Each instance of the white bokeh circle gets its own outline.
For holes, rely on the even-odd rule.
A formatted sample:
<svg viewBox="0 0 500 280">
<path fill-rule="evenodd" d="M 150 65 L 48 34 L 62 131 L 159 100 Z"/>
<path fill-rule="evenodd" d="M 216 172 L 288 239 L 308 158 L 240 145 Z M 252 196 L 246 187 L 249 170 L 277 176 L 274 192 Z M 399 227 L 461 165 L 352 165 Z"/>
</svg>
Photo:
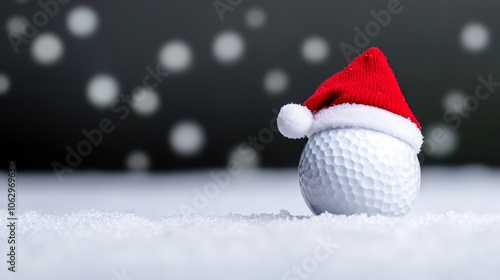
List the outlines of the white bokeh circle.
<svg viewBox="0 0 500 280">
<path fill-rule="evenodd" d="M 88 83 L 86 93 L 87 93 L 87 97 L 91 104 L 97 108 L 104 108 L 110 106 L 113 101 L 118 97 L 119 93 L 119 85 L 117 81 L 113 76 L 106 74 L 98 74 L 91 79 Z"/>
<path fill-rule="evenodd" d="M 63 57 L 64 53 L 64 46 L 62 42 L 59 37 L 53 34 L 48 33 L 44 33 L 37 36 L 33 41 L 31 47 L 31 54 L 34 60 L 39 64 L 43 66 L 49 66 L 54 64 L 58 62 Z"/>
<path fill-rule="evenodd" d="M 212 49 L 214 57 L 219 63 L 224 64 L 232 64 L 242 59 L 245 49 L 245 44 L 242 38 L 238 33 L 231 31 L 225 31 L 217 35 L 213 43 Z"/>
<path fill-rule="evenodd" d="M 289 84 L 289 80 L 288 76 L 285 71 L 284 71 L 280 69 L 273 69 L 269 71 L 264 75 L 263 84 L 263 86 L 266 92 L 271 95 L 277 95 L 281 94 L 288 88 Z"/>
<path fill-rule="evenodd" d="M 317 36 L 313 36 L 304 40 L 301 51 L 303 57 L 307 62 L 312 63 L 319 63 L 324 62 L 328 58 L 329 54 L 329 48 L 328 44 L 325 39 Z"/>
<path fill-rule="evenodd" d="M 266 12 L 263 9 L 258 7 L 255 7 L 250 9 L 246 12 L 245 19 L 247 26 L 253 29 L 257 29 L 261 28 L 266 24 L 267 18 Z"/>
<path fill-rule="evenodd" d="M 161 48 L 159 56 L 160 63 L 162 67 L 170 72 L 175 73 L 180 73 L 187 70 L 191 66 L 193 58 L 192 52 L 189 46 L 184 42 L 180 40 L 175 40 L 167 43 Z"/>
<path fill-rule="evenodd" d="M 4 73 L 0 73 L 0 95 L 3 95 L 7 93 L 10 89 L 11 84 L 10 79 L 8 75 Z"/>
<path fill-rule="evenodd" d="M 460 113 L 464 112 L 466 103 L 466 97 L 465 93 L 459 90 L 453 90 L 446 93 L 443 99 L 443 107 L 445 111 L 445 112 Z"/>
<path fill-rule="evenodd" d="M 160 105 L 160 99 L 158 93 L 154 91 L 142 88 L 133 94 L 134 96 L 132 106 L 136 113 L 143 116 L 148 116 L 153 114 L 159 109 Z"/>
<path fill-rule="evenodd" d="M 67 19 L 67 27 L 71 34 L 78 37 L 87 37 L 93 34 L 97 30 L 99 23 L 99 18 L 96 12 L 92 8 L 85 6 L 79 6 L 72 9 L 69 13 Z"/>
<path fill-rule="evenodd" d="M 203 148 L 205 144 L 206 138 L 205 133 L 203 129 L 198 123 L 191 121 L 183 121 L 174 125 L 169 133 L 168 140 L 170 146 L 174 152 L 181 156 L 188 157 L 194 156 L 200 153 Z"/>
<path fill-rule="evenodd" d="M 125 160 L 125 164 L 127 168 L 128 169 L 132 171 L 142 171 L 146 170 L 150 168 L 150 159 L 149 155 L 145 152 L 141 150 L 137 150 L 128 154 Z"/>
<path fill-rule="evenodd" d="M 26 19 L 25 20 L 22 16 L 16 15 L 9 17 L 6 22 L 6 29 L 7 33 L 11 33 L 15 35 L 21 35 L 26 33 L 27 28 L 27 24 Z"/>
<path fill-rule="evenodd" d="M 228 155 L 227 160 L 228 165 L 232 165 L 236 168 L 240 167 L 245 168 L 255 168 L 260 165 L 261 159 L 259 153 L 252 147 L 248 145 L 242 145 L 235 147 L 230 150 Z"/>
<path fill-rule="evenodd" d="M 476 22 L 472 22 L 465 25 L 461 32 L 460 36 L 462 47 L 466 50 L 470 52 L 474 52 L 474 53 L 483 51 L 487 48 L 490 42 L 490 32 L 488 28 L 484 24 Z"/>
<path fill-rule="evenodd" d="M 421 149 L 429 156 L 435 158 L 445 158 L 451 156 L 457 150 L 459 142 L 458 136 L 457 132 L 447 125 L 443 124 L 434 124 L 427 127 L 424 132 L 424 145 Z"/>
</svg>

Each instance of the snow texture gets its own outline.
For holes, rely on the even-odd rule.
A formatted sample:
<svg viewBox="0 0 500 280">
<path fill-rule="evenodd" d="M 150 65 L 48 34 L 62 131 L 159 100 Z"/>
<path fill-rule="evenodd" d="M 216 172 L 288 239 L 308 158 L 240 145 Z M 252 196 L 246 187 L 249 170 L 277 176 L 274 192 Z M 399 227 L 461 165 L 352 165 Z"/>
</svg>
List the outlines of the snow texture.
<svg viewBox="0 0 500 280">
<path fill-rule="evenodd" d="M 126 175 L 120 174 L 84 174 L 72 176 L 60 183 L 50 174 L 18 174 L 19 205 L 20 209 L 18 235 L 18 271 L 15 275 L 7 271 L 5 261 L 0 270 L 0 279 L 107 279 L 123 280 L 128 279 L 399 279 L 500 279 L 499 257 L 500 253 L 500 207 L 498 203 L 500 174 L 497 170 L 474 167 L 452 169 L 440 168 L 424 169 L 421 193 L 414 210 L 405 218 L 321 215 L 312 217 L 301 197 L 295 171 L 261 171 L 247 172 L 234 177 L 196 214 L 180 214 L 179 204 L 190 205 L 196 189 L 203 191 L 205 185 L 223 171 L 204 171 L 187 174 Z M 6 226 L 0 227 L 0 252 L 6 252 Z M 7 212 L 0 209 L 0 220 L 6 221 Z"/>
</svg>

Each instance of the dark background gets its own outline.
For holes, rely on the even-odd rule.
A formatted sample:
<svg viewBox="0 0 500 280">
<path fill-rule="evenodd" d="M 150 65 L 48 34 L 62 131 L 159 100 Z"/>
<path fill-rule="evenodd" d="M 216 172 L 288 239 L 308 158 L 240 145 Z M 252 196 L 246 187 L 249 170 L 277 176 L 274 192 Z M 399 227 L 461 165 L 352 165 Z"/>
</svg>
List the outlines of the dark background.
<svg viewBox="0 0 500 280">
<path fill-rule="evenodd" d="M 46 67 L 35 62 L 30 52 L 33 39 L 15 54 L 7 36 L 6 22 L 13 14 L 30 18 L 41 8 L 35 0 L 26 0 L 24 4 L 13 0 L 2 0 L 0 4 L 0 22 L 4 24 L 0 41 L 0 72 L 7 74 L 11 85 L 7 93 L 0 95 L 1 161 L 5 169 L 8 160 L 16 160 L 21 169 L 50 170 L 54 160 L 64 164 L 67 145 L 74 147 L 84 138 L 81 131 L 97 128 L 100 120 L 107 117 L 113 120 L 117 128 L 78 165 L 79 169 L 123 169 L 127 167 L 127 157 L 132 151 L 142 150 L 149 159 L 149 170 L 192 169 L 226 165 L 231 149 L 268 126 L 274 114 L 272 110 L 290 102 L 302 103 L 322 81 L 346 66 L 347 62 L 339 46 L 342 41 L 354 45 L 354 27 L 364 28 L 373 18 L 369 11 L 386 9 L 388 1 L 321 1 L 309 0 L 263 1 L 245 0 L 220 20 L 211 1 L 183 0 L 109 1 L 70 1 L 40 30 L 40 34 L 48 32 L 58 36 L 64 46 L 64 56 L 56 63 Z M 458 91 L 471 96 L 479 83 L 478 76 L 493 75 L 493 80 L 500 80 L 500 44 L 498 40 L 500 21 L 498 14 L 500 3 L 495 1 L 445 1 L 401 0 L 402 12 L 393 16 L 389 25 L 370 41 L 369 46 L 379 46 L 387 56 L 407 101 L 424 128 L 424 136 L 431 140 L 430 132 L 437 127 L 444 128 L 445 136 L 439 144 L 421 158 L 424 164 L 463 164 L 478 163 L 500 166 L 499 132 L 500 100 L 496 91 L 454 129 L 442 118 L 447 109 L 443 104 L 448 93 Z M 192 64 L 186 72 L 170 74 L 156 90 L 162 102 L 157 112 L 146 117 L 133 113 L 122 122 L 109 108 L 98 109 L 91 104 L 86 95 L 87 82 L 96 74 L 107 73 L 115 77 L 122 93 L 129 93 L 134 87 L 142 84 L 146 66 L 156 67 L 161 47 L 172 40 L 182 40 L 191 48 Z M 305 140 L 291 141 L 275 132 L 273 140 L 257 153 L 260 160 L 253 160 L 251 164 L 266 167 L 296 166 Z M 185 120 L 195 122 L 203 129 L 205 140 L 202 149 L 194 155 L 184 157 L 169 146 L 169 134 L 174 125 Z M 219 63 L 211 51 L 216 35 L 228 30 L 238 33 L 244 41 L 245 51 L 240 60 L 230 65 Z M 67 30 L 67 16 L 72 9 L 82 5 L 92 8 L 100 18 L 96 32 L 85 38 L 77 38 Z M 489 32 L 489 44 L 479 51 L 471 52 L 461 42 L 462 33 L 467 24 L 478 22 Z M 305 61 L 301 53 L 302 44 L 309 36 L 320 36 L 328 44 L 329 56 L 318 64 Z M 263 86 L 264 75 L 273 68 L 281 68 L 288 76 L 288 87 L 281 95 L 268 94 Z M 265 11 L 266 23 L 256 30 L 245 23 L 246 13 L 255 8 Z"/>
</svg>

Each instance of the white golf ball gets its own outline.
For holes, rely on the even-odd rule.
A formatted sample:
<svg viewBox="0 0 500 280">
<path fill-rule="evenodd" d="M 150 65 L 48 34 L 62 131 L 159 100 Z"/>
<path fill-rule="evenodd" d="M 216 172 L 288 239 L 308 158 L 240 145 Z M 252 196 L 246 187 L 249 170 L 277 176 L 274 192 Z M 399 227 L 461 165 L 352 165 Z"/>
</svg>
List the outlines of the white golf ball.
<svg viewBox="0 0 500 280">
<path fill-rule="evenodd" d="M 420 166 L 415 151 L 405 142 L 387 134 L 371 130 L 359 128 L 338 128 L 316 133 L 310 137 L 302 153 L 299 165 L 299 182 L 304 199 L 313 213 L 318 214 L 325 212 L 348 215 L 357 214 L 396 216 L 403 216 L 410 211 L 419 192 L 420 184 Z"/>
</svg>

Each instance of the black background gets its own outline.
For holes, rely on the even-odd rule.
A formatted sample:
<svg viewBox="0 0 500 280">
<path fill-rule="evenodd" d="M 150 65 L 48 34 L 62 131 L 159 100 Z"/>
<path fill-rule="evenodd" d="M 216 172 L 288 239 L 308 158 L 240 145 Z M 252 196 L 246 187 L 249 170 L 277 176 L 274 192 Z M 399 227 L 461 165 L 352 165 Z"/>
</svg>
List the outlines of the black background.
<svg viewBox="0 0 500 280">
<path fill-rule="evenodd" d="M 75 146 L 83 137 L 80 130 L 96 128 L 103 117 L 114 120 L 117 128 L 79 165 L 81 169 L 123 169 L 125 156 L 132 150 L 141 149 L 150 154 L 153 170 L 202 168 L 225 165 L 229 150 L 267 126 L 273 115 L 272 110 L 290 102 L 302 103 L 321 82 L 348 64 L 338 45 L 342 42 L 353 44 L 354 27 L 364 27 L 372 18 L 369 11 L 385 9 L 388 1 L 329 1 L 309 0 L 263 1 L 245 0 L 231 12 L 224 13 L 224 21 L 220 21 L 211 1 L 179 0 L 157 1 L 110 0 L 106 1 L 74 1 L 60 7 L 59 13 L 40 31 L 55 33 L 64 43 L 65 55 L 57 65 L 46 67 L 37 65 L 30 55 L 30 45 L 22 45 L 18 54 L 14 53 L 4 28 L 0 42 L 0 71 L 10 75 L 12 87 L 6 95 L 0 96 L 1 160 L 3 167 L 14 158 L 23 169 L 50 170 L 52 161 L 64 162 L 66 145 Z M 380 47 L 386 54 L 409 104 L 424 128 L 443 121 L 443 98 L 449 90 L 460 89 L 470 96 L 479 83 L 477 77 L 492 74 L 494 80 L 500 80 L 499 1 L 432 1 L 400 1 L 403 9 L 368 45 Z M 97 73 L 111 73 L 118 79 L 122 92 L 128 92 L 142 82 L 146 66 L 156 66 L 160 47 L 171 39 L 180 39 L 189 44 L 193 53 L 193 65 L 186 73 L 169 75 L 157 90 L 161 99 L 161 108 L 155 115 L 145 118 L 133 114 L 123 121 L 118 121 L 115 112 L 93 108 L 85 96 L 86 83 Z M 457 164 L 480 163 L 500 166 L 500 119 L 500 99 L 497 91 L 486 101 L 482 101 L 477 110 L 456 130 L 460 143 L 453 154 L 444 158 L 427 157 L 423 164 Z M 194 120 L 204 128 L 207 140 L 201 154 L 187 158 L 176 155 L 167 144 L 167 135 L 172 126 L 184 119 Z M 276 133 L 272 142 L 259 152 L 263 167 L 296 166 L 305 140 L 296 141 L 288 140 Z M 227 29 L 239 33 L 245 42 L 245 56 L 235 65 L 221 65 L 212 56 L 212 43 L 217 34 Z M 100 22 L 98 31 L 87 39 L 73 37 L 66 28 L 66 16 L 71 9 L 82 4 L 92 7 L 99 15 Z M 490 46 L 480 53 L 468 53 L 460 44 L 460 32 L 466 24 L 474 21 L 480 22 L 489 28 L 491 39 Z M 330 47 L 330 56 L 321 64 L 309 64 L 300 54 L 303 40 L 312 35 L 323 37 Z M 267 95 L 262 86 L 263 75 L 276 66 L 286 71 L 291 82 L 285 94 L 276 96 Z M 0 4 L 0 23 L 15 14 L 30 17 L 41 8 L 33 1 L 21 4 L 11 0 L 2 0 Z M 254 31 L 245 24 L 245 14 L 251 7 L 259 7 L 266 11 L 267 21 L 263 28 Z"/>
</svg>

